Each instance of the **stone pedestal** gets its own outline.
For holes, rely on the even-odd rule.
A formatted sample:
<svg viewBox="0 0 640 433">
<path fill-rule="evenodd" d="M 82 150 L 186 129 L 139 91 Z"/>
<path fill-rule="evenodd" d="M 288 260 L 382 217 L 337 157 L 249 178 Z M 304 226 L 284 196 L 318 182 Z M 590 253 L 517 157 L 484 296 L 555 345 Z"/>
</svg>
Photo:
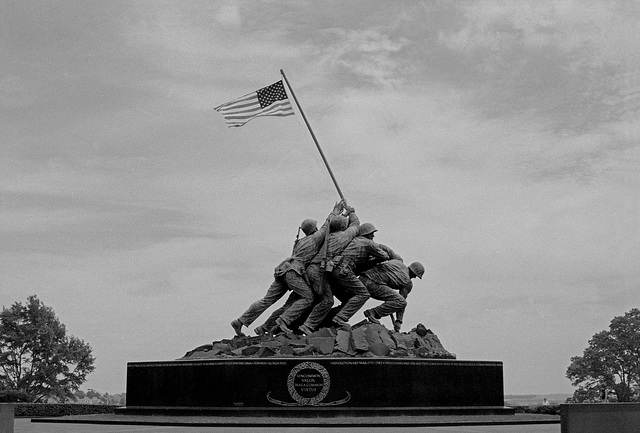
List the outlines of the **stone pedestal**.
<svg viewBox="0 0 640 433">
<path fill-rule="evenodd" d="M 272 358 L 233 358 L 202 360 L 181 360 L 165 362 L 129 362 L 127 372 L 127 406 L 118 412 L 133 414 L 210 414 L 244 416 L 323 416 L 417 415 L 450 413 L 461 414 L 512 414 L 513 410 L 504 406 L 502 361 L 466 361 L 445 359 L 346 357 Z"/>
<path fill-rule="evenodd" d="M 564 404 L 560 405 L 561 417 L 561 433 L 635 433 L 640 432 L 640 403 L 583 403 L 581 404 Z"/>
<path fill-rule="evenodd" d="M 0 432 L 5 433 L 14 433 L 14 421 L 15 403 L 0 403 Z"/>
</svg>

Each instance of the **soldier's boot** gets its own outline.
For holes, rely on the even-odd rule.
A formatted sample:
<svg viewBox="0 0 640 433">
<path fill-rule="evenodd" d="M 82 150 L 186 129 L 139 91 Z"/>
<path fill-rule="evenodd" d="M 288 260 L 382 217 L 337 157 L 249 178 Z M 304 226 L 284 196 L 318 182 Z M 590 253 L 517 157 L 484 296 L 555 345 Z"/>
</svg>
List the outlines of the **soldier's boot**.
<svg viewBox="0 0 640 433">
<path fill-rule="evenodd" d="M 337 316 L 332 319 L 332 323 L 338 327 L 348 331 L 352 329 L 351 328 L 349 324 L 345 321 Z"/>
<path fill-rule="evenodd" d="M 235 332 L 237 336 L 242 336 L 244 335 L 241 330 L 243 325 L 238 319 L 236 319 L 231 322 L 231 325 Z"/>
<path fill-rule="evenodd" d="M 261 325 L 254 329 L 254 331 L 258 336 L 262 336 L 268 333 L 268 330 L 266 329 Z"/>
<path fill-rule="evenodd" d="M 299 326 L 299 331 L 303 333 L 303 334 L 307 336 L 311 335 L 314 331 L 310 328 L 304 324 Z"/>
<path fill-rule="evenodd" d="M 278 327 L 282 330 L 286 332 L 292 333 L 293 331 L 289 328 L 288 324 L 281 318 L 279 316 L 276 320 L 276 323 Z"/>
<path fill-rule="evenodd" d="M 367 310 L 365 310 L 364 313 L 365 317 L 369 320 L 369 322 L 376 324 L 380 324 L 380 322 L 376 316 L 375 311 L 371 309 Z"/>
</svg>

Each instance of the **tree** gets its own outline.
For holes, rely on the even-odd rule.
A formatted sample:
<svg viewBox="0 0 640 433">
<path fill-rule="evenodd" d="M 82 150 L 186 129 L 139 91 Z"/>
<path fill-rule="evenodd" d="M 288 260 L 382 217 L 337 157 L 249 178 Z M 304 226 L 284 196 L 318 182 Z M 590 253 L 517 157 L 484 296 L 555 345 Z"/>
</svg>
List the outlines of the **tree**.
<svg viewBox="0 0 640 433">
<path fill-rule="evenodd" d="M 60 322 L 52 308 L 46 306 L 34 295 L 29 297 L 26 306 L 18 302 L 0 312 L 0 389 L 19 391 L 28 394 L 38 403 L 52 396 L 63 402 L 69 399 L 75 400 L 74 393 L 85 380 L 87 375 L 95 369 L 91 346 L 74 336 L 67 336 L 65 325 Z"/>
<path fill-rule="evenodd" d="M 105 398 L 100 393 L 93 389 L 89 389 L 86 394 L 87 398 L 92 399 L 96 398 L 97 399 L 101 401 Z"/>
<path fill-rule="evenodd" d="M 575 401 L 594 400 L 602 400 L 608 393 L 613 393 L 619 402 L 637 401 L 640 390 L 640 309 L 632 309 L 623 316 L 617 316 L 612 320 L 608 331 L 602 331 L 594 335 L 590 341 L 582 356 L 573 357 L 565 375 L 571 380 L 573 386 L 579 387 L 574 394 Z"/>
</svg>

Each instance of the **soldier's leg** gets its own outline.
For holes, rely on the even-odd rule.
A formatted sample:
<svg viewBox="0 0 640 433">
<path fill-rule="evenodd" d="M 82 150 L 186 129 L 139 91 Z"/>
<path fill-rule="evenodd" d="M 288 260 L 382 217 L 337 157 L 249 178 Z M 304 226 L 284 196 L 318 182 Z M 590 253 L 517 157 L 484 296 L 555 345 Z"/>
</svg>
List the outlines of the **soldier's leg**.
<svg viewBox="0 0 640 433">
<path fill-rule="evenodd" d="M 336 299 L 340 301 L 341 305 L 343 305 L 354 295 L 351 293 L 346 291 L 342 286 L 338 284 L 337 280 L 336 280 L 330 276 L 328 280 L 332 287 L 332 291 Z"/>
<path fill-rule="evenodd" d="M 381 318 L 385 316 L 390 315 L 405 308 L 407 304 L 406 300 L 396 291 L 385 285 L 378 284 L 374 282 L 363 280 L 372 298 L 374 299 L 383 301 L 383 303 L 367 311 L 373 312 L 375 318 Z"/>
<path fill-rule="evenodd" d="M 334 319 L 334 323 L 341 324 L 341 322 L 348 322 L 351 317 L 366 303 L 370 296 L 368 291 L 361 281 L 357 278 L 353 272 L 347 269 L 342 269 L 335 274 L 338 285 L 346 291 L 350 296 L 350 297 L 339 312 Z"/>
<path fill-rule="evenodd" d="M 341 304 L 332 308 L 331 308 L 329 312 L 322 321 L 319 326 L 319 328 L 327 328 L 334 327 L 336 323 L 333 323 L 333 319 L 341 309 L 343 305 L 344 304 Z"/>
<path fill-rule="evenodd" d="M 306 333 L 316 330 L 322 321 L 329 312 L 333 304 L 333 294 L 330 286 L 325 280 L 323 285 L 322 270 L 316 265 L 310 265 L 306 270 L 306 274 L 313 289 L 317 293 L 316 300 L 319 300 L 314 306 L 311 312 L 303 325 L 300 326 L 300 330 Z"/>
<path fill-rule="evenodd" d="M 305 310 L 313 304 L 314 300 L 314 293 L 312 289 L 303 277 L 294 271 L 289 270 L 284 276 L 286 284 L 293 292 L 287 301 L 288 307 L 280 317 L 284 321 L 286 325 L 289 325 L 303 314 Z"/>
<path fill-rule="evenodd" d="M 250 305 L 250 306 L 237 320 L 245 326 L 250 326 L 257 318 L 259 316 L 272 305 L 285 295 L 288 290 L 287 286 L 282 278 L 276 278 L 267 291 L 264 297 Z"/>
<path fill-rule="evenodd" d="M 336 325 L 333 323 L 333 319 L 340 311 L 344 306 L 348 300 L 352 297 L 352 294 L 348 292 L 338 284 L 338 282 L 332 274 L 327 274 L 327 282 L 331 285 L 331 289 L 334 297 L 340 302 L 340 304 L 331 308 L 329 312 L 325 317 L 320 324 L 320 327 L 331 327 Z"/>
<path fill-rule="evenodd" d="M 255 329 L 256 334 L 261 335 L 266 333 L 272 330 L 276 325 L 276 319 L 281 316 L 288 307 L 293 301 L 289 302 L 293 294 L 292 292 L 287 300 L 284 305 L 275 310 L 264 323 Z"/>
<path fill-rule="evenodd" d="M 319 295 L 314 295 L 314 298 L 313 305 L 305 309 L 299 317 L 291 323 L 290 322 L 290 327 L 293 329 L 299 329 L 300 326 L 303 325 L 306 320 L 309 316 L 312 310 L 314 305 L 319 301 L 318 296 Z"/>
<path fill-rule="evenodd" d="M 326 287 L 325 291 L 321 297 L 319 302 L 316 304 L 303 325 L 299 328 L 306 333 L 308 329 L 313 331 L 317 329 L 319 325 L 332 308 L 334 300 L 333 301 L 333 296 L 329 287 Z"/>
</svg>

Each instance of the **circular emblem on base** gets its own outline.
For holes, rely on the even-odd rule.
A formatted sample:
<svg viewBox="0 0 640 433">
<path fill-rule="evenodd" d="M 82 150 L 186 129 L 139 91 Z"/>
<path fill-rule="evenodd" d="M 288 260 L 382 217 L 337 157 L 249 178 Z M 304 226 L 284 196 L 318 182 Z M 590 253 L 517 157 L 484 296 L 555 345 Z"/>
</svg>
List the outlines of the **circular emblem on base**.
<svg viewBox="0 0 640 433">
<path fill-rule="evenodd" d="M 290 395 L 299 405 L 317 405 L 327 396 L 330 386 L 330 378 L 326 369 L 320 364 L 313 362 L 303 362 L 294 367 L 289 374 L 287 381 L 287 387 Z"/>
</svg>

